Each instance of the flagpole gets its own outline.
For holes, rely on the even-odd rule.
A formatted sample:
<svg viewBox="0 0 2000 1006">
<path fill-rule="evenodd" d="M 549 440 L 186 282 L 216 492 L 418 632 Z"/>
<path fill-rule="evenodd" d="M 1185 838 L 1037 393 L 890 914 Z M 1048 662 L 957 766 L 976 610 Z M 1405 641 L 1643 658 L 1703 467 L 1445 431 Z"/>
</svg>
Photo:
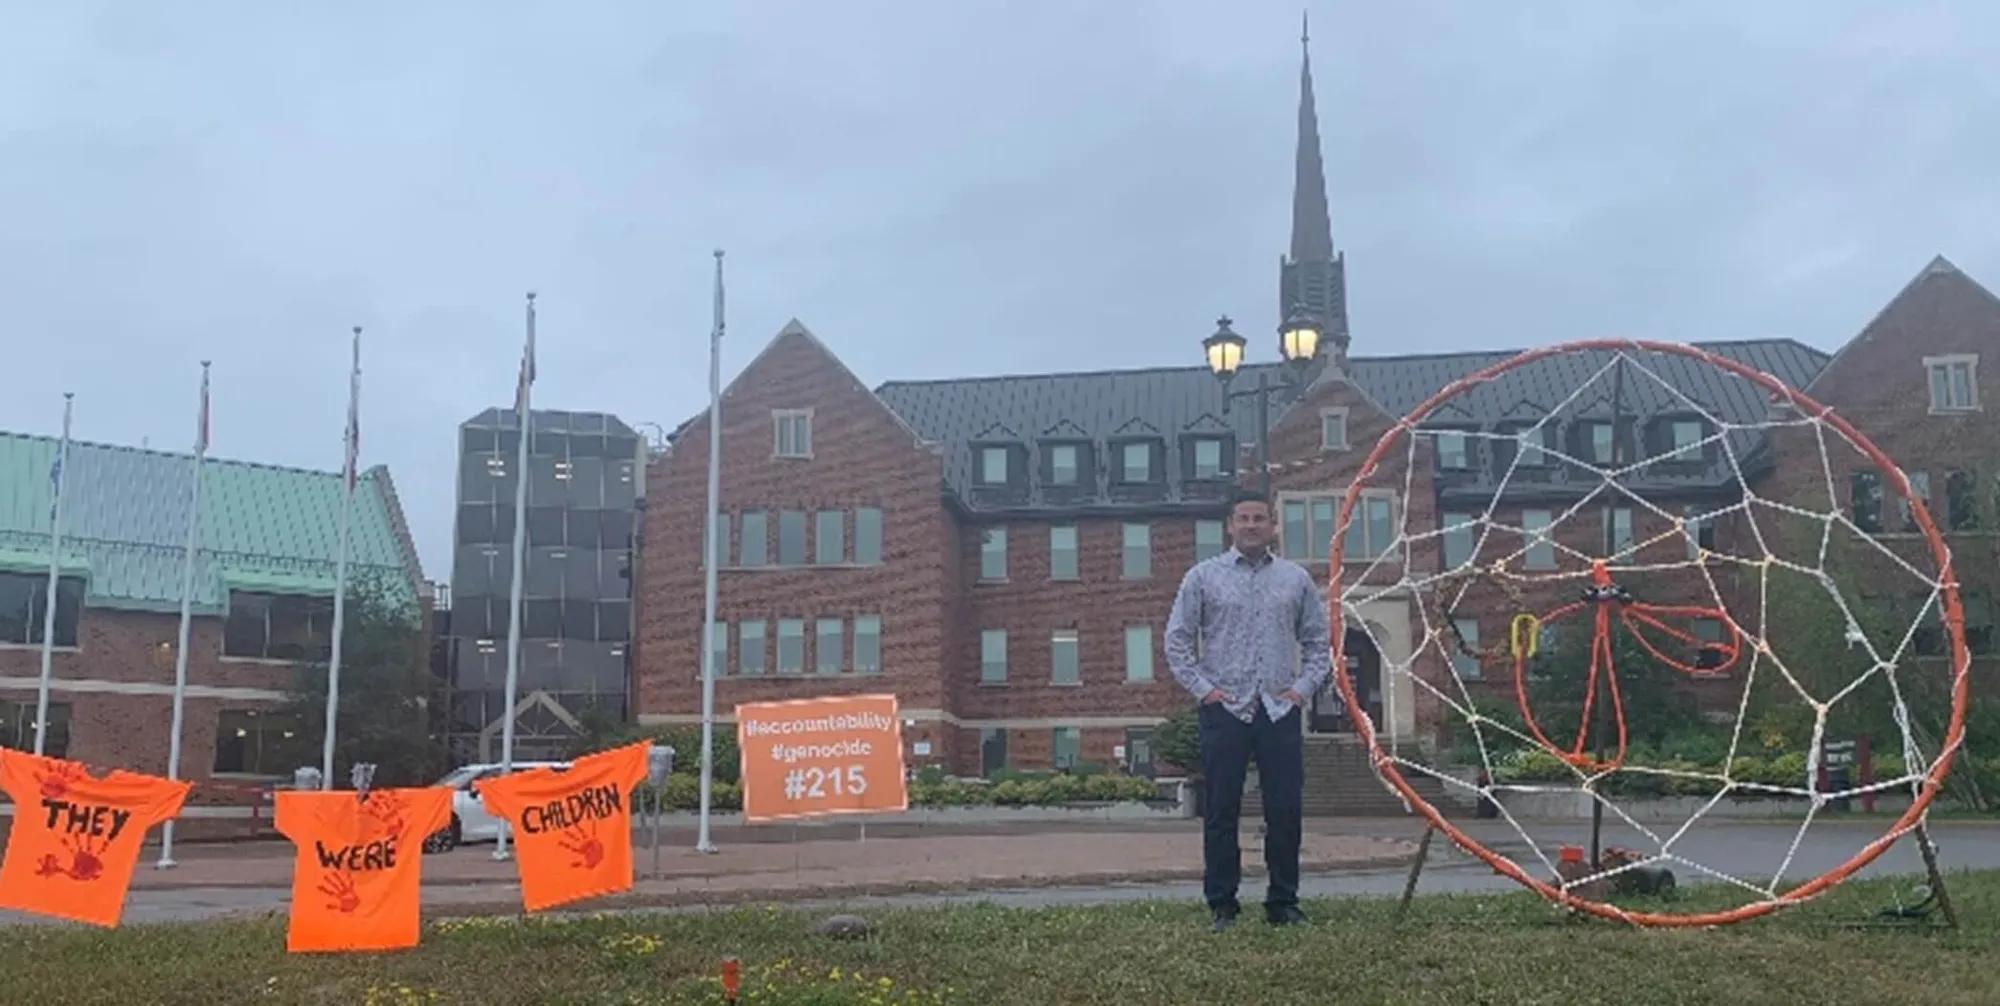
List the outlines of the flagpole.
<svg viewBox="0 0 2000 1006">
<path fill-rule="evenodd" d="M 528 292 L 526 312 L 526 346 L 518 380 L 516 408 L 519 430 L 514 519 L 504 714 L 502 733 L 502 776 L 511 774 L 514 753 L 516 692 L 518 687 L 521 640 L 521 626 L 529 474 L 528 465 L 531 430 L 531 389 L 534 373 L 535 293 Z M 498 830 L 493 858 L 500 861 L 508 858 L 508 830 L 503 822 Z"/>
<path fill-rule="evenodd" d="M 714 317 L 710 343 L 710 405 L 708 427 L 706 551 L 704 594 L 704 646 L 702 658 L 702 743 L 699 786 L 700 804 L 697 851 L 707 853 L 716 851 L 710 834 L 715 682 L 715 645 L 717 596 L 720 418 L 720 345 L 724 330 L 723 249 L 715 252 Z"/>
<path fill-rule="evenodd" d="M 68 462 L 73 404 L 73 393 L 66 392 L 62 431 L 52 481 L 51 536 L 42 637 L 40 673 L 35 720 L 34 754 L 44 755 L 48 722 L 54 638 L 57 617 L 63 508 L 62 481 Z"/>
<path fill-rule="evenodd" d="M 175 655 L 176 659 L 168 760 L 168 779 L 178 780 L 187 672 L 194 570 L 199 522 L 202 468 L 209 437 L 209 360 L 202 362 L 201 401 L 189 499 L 188 526 L 184 553 L 180 617 Z M 174 821 L 170 818 L 163 826 L 161 852 L 155 868 L 168 870 L 176 865 L 172 857 Z"/>
<path fill-rule="evenodd" d="M 325 711 L 321 777 L 323 791 L 334 787 L 334 760 L 336 733 L 336 716 L 339 697 L 346 584 L 350 545 L 351 510 L 358 473 L 358 402 L 360 367 L 360 325 L 353 328 L 350 397 L 346 428 L 343 435 L 344 450 L 343 483 L 339 517 L 339 533 L 327 697 Z"/>
</svg>

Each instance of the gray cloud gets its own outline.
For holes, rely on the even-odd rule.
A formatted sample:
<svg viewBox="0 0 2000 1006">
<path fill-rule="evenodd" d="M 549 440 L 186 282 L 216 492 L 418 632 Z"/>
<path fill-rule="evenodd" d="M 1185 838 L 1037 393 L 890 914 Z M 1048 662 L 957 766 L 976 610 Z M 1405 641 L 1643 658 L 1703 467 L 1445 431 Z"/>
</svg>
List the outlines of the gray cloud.
<svg viewBox="0 0 2000 1006">
<path fill-rule="evenodd" d="M 24 6 L 0 39 L 0 271 L 15 392 L 0 401 L 0 428 L 54 431 L 62 389 L 77 390 L 80 436 L 181 449 L 190 438 L 197 359 L 214 358 L 218 454 L 331 469 L 338 464 L 346 327 L 368 325 L 365 457 L 395 470 L 431 576 L 448 577 L 453 425 L 510 395 L 524 289 L 543 294 L 541 402 L 672 424 L 703 405 L 710 248 L 730 249 L 732 371 L 796 314 L 867 379 L 1186 363 L 1219 311 L 1257 332 L 1275 325 L 1276 260 L 1286 243 L 1297 63 L 1295 6 L 1135 4 L 605 4 L 565 7 L 461 3 L 297 9 L 226 4 Z M 2000 12 L 1985 4 L 1433 3 L 1319 6 L 1314 55 L 1336 240 L 1347 253 L 1357 353 L 1526 345 L 1608 333 L 1691 338 L 1785 335 L 1830 348 L 1851 335 L 1933 253 L 2000 285 L 2000 197 L 1991 181 L 2000 109 Z"/>
</svg>

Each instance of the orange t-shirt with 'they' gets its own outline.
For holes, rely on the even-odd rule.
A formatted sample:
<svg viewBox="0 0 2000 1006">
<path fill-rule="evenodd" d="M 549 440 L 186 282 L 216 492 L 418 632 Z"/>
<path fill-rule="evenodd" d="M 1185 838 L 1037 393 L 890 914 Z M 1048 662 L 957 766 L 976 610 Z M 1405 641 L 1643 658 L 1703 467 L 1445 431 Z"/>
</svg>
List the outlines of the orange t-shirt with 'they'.
<svg viewBox="0 0 2000 1006">
<path fill-rule="evenodd" d="M 451 790 L 432 788 L 370 790 L 364 797 L 354 792 L 281 792 L 276 795 L 275 826 L 297 846 L 287 939 L 290 952 L 386 950 L 416 946 L 419 934 L 420 872 L 424 839 L 450 820 Z"/>
<path fill-rule="evenodd" d="M 489 812 L 506 820 L 515 841 L 525 910 L 534 911 L 632 887 L 630 792 L 646 777 L 648 743 L 642 742 L 576 759 L 568 770 L 536 769 L 479 783 L 479 797 Z"/>
<path fill-rule="evenodd" d="M 0 749 L 0 785 L 14 802 L 14 821 L 0 873 L 0 907 L 110 927 L 117 926 L 146 830 L 177 815 L 192 784 L 118 770 L 94 779 L 81 763 Z"/>
</svg>

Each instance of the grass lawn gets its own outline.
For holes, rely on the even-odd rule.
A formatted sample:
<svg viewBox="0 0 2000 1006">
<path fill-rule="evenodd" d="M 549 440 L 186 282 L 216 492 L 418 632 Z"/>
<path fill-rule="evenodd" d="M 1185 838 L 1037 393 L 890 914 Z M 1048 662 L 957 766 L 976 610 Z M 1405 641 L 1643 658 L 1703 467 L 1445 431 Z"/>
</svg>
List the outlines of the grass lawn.
<svg viewBox="0 0 2000 1006">
<path fill-rule="evenodd" d="M 1719 931 L 1642 931 L 1561 915 L 1529 895 L 1421 897 L 1399 927 L 1388 900 L 1312 901 L 1312 927 L 1273 931 L 1251 913 L 1228 935 L 1208 936 L 1200 906 L 1181 902 L 1037 911 L 974 907 L 872 913 L 877 933 L 867 941 L 843 942 L 809 934 L 813 916 L 767 907 L 694 914 L 440 921 L 429 926 L 418 950 L 395 954 L 289 957 L 282 952 L 283 920 L 127 927 L 116 931 L 23 927 L 0 930 L 0 1003 L 473 1003 L 716 1003 L 718 960 L 732 953 L 743 960 L 746 1004 L 938 1003 L 1317 1003 L 1560 1004 L 1904 1002 L 1987 1004 L 2000 1002 L 2000 872 L 1952 874 L 1952 893 L 1965 929 L 1857 928 L 1895 898 L 1885 882 L 1852 883 L 1799 910 Z M 1682 908 L 1709 900 L 1697 889 L 1680 898 Z"/>
</svg>

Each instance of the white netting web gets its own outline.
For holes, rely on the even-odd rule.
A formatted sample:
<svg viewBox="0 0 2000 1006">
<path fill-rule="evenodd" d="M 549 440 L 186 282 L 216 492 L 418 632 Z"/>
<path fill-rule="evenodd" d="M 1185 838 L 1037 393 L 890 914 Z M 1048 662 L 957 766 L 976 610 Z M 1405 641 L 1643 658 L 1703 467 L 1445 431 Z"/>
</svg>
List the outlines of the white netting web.
<svg viewBox="0 0 2000 1006">
<path fill-rule="evenodd" d="M 1968 657 L 1948 552 L 1925 507 L 1926 483 L 1914 482 L 1843 419 L 1767 374 L 1692 347 L 1619 340 L 1539 350 L 1455 383 L 1389 429 L 1363 466 L 1342 508 L 1330 547 L 1341 622 L 1364 631 L 1381 658 L 1381 726 L 1361 716 L 1385 783 L 1436 814 L 1403 780 L 1429 776 L 1462 804 L 1486 800 L 1512 834 L 1505 847 L 1446 828 L 1453 839 L 1547 896 L 1631 921 L 1675 921 L 1670 912 L 1630 912 L 1599 901 L 1623 873 L 1676 865 L 1741 891 L 1740 906 L 1698 918 L 1732 922 L 1813 895 L 1844 878 L 1920 823 L 1960 741 Z M 1677 694 L 1706 693 L 1707 724 L 1726 741 L 1720 762 L 1700 765 L 1627 743 L 1621 681 L 1635 674 L 1672 678 Z M 1751 876 L 1721 842 L 1696 855 L 1690 837 L 1723 801 L 1752 799 L 1797 813 L 1797 825 L 1775 867 Z M 1880 762 L 1887 777 L 1829 787 L 1820 762 L 1844 703 L 1887 706 Z M 1794 866 L 1809 831 L 1830 804 L 1871 794 L 1906 802 L 1907 812 L 1858 849 Z M 1562 799 L 1601 806 L 1605 824 L 1647 846 L 1565 872 L 1516 806 L 1537 808 L 1532 827 L 1574 840 L 1576 824 L 1548 819 Z M 1784 719 L 1811 731 L 1802 756 L 1766 764 L 1759 723 Z M 1562 399 L 1538 408 L 1512 401 L 1530 368 L 1571 374 Z M 1408 506 L 1387 520 L 1365 502 L 1385 489 L 1401 500 L 1443 498 L 1439 518 L 1413 529 Z M 1683 821 L 1628 811 L 1626 804 L 1666 793 L 1697 797 Z M 1458 732 L 1458 744 L 1416 741 L 1410 702 Z M 1912 712 L 1912 676 L 1947 709 L 1928 730 Z M 1580 708 L 1538 709 L 1537 698 L 1566 686 L 1582 691 Z M 1558 655 L 1585 669 L 1579 682 L 1537 673 Z M 1407 638 L 1381 628 L 1384 605 L 1410 613 Z M 1357 706 L 1355 684 L 1341 666 L 1336 680 L 1351 709 Z M 1521 778 L 1520 764 L 1537 759 L 1557 775 Z M 1468 420 L 1479 414 L 1517 417 L 1497 428 Z M 1441 493 L 1415 480 L 1435 471 Z"/>
</svg>

